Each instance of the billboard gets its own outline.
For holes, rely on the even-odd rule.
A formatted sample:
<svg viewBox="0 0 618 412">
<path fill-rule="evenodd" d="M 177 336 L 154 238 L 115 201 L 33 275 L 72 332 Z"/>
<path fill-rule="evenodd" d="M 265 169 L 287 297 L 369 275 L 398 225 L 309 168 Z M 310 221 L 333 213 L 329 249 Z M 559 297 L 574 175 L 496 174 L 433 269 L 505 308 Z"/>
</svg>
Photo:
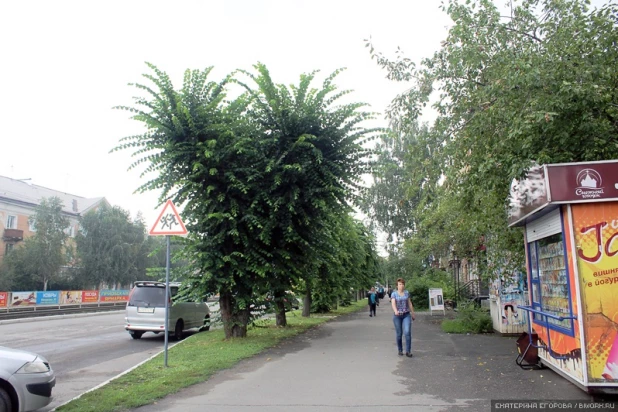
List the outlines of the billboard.
<svg viewBox="0 0 618 412">
<path fill-rule="evenodd" d="M 128 301 L 130 290 L 100 290 L 100 302 L 107 302 L 124 301 Z"/>
<path fill-rule="evenodd" d="M 36 295 L 36 305 L 57 305 L 59 302 L 60 291 L 38 291 Z"/>
<path fill-rule="evenodd" d="M 615 178 L 618 174 L 618 161 L 605 161 L 601 162 L 575 163 L 568 164 L 547 165 L 547 171 L 549 180 L 551 197 L 551 202 L 572 202 L 608 200 L 614 200 L 618 199 L 618 185 Z"/>
<path fill-rule="evenodd" d="M 585 314 L 584 323 L 584 331 L 586 351 L 586 365 L 590 382 L 618 382 L 618 202 L 600 203 L 577 204 L 572 206 L 575 243 L 578 245 L 576 256 L 580 280 L 580 287 Z"/>
<path fill-rule="evenodd" d="M 6 307 L 8 304 L 8 292 L 0 292 L 0 308 L 2 307 Z"/>
<path fill-rule="evenodd" d="M 81 304 L 82 302 L 82 292 L 81 290 L 77 291 L 75 290 L 71 290 L 73 291 L 62 291 L 61 293 L 60 300 L 60 304 Z"/>
<path fill-rule="evenodd" d="M 36 291 L 27 291 L 25 292 L 22 291 L 18 292 L 12 292 L 11 295 L 10 307 L 25 306 L 32 306 L 36 305 Z"/>
<path fill-rule="evenodd" d="M 429 291 L 429 299 L 430 311 L 438 310 L 445 311 L 443 297 L 443 292 L 441 288 L 430 288 Z"/>
<path fill-rule="evenodd" d="M 97 303 L 99 300 L 99 292 L 96 290 L 84 290 L 86 291 L 82 291 L 82 297 L 81 302 L 84 303 Z"/>
</svg>

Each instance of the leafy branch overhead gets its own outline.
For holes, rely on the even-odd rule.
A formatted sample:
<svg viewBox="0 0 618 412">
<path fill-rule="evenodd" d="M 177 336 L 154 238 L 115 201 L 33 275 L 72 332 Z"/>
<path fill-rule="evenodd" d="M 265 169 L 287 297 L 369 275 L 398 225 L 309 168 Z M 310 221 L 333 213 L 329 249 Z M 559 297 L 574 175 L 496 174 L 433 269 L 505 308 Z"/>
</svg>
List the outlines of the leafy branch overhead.
<svg viewBox="0 0 618 412">
<path fill-rule="evenodd" d="M 520 236 L 506 228 L 506 203 L 512 178 L 521 178 L 532 164 L 603 160 L 618 157 L 618 30 L 618 5 L 610 3 L 594 9 L 588 1 L 574 0 L 557 1 L 543 0 L 511 1 L 504 12 L 490 0 L 450 0 L 441 6 L 454 22 L 439 50 L 421 62 L 413 62 L 400 51 L 392 59 L 375 50 L 371 42 L 367 44 L 373 59 L 386 70 L 388 78 L 405 83 L 406 90 L 393 100 L 388 113 L 397 140 L 405 144 L 405 149 L 397 148 L 397 154 L 386 147 L 381 157 L 401 160 L 396 169 L 403 177 L 397 189 L 391 189 L 391 203 L 404 202 L 412 207 L 405 215 L 398 211 L 389 212 L 391 222 L 404 217 L 411 225 L 409 236 L 436 240 L 443 250 L 456 248 L 463 252 L 474 251 L 482 235 L 493 242 L 493 250 L 521 256 Z M 419 125 L 420 117 L 431 110 L 436 119 L 430 125 Z M 395 177 L 391 168 L 389 174 L 379 173 L 376 180 L 387 182 Z M 450 235 L 440 241 L 444 229 Z M 440 225 L 435 219 L 445 217 Z"/>
</svg>

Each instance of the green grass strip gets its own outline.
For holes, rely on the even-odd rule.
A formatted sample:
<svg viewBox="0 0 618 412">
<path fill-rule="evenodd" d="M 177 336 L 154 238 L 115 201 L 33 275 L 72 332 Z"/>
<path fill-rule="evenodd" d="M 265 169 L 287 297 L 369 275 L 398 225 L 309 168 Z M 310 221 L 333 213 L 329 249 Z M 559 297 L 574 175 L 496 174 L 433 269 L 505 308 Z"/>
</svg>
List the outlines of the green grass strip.
<svg viewBox="0 0 618 412">
<path fill-rule="evenodd" d="M 163 353 L 128 373 L 95 390 L 87 393 L 57 408 L 59 412 L 77 411 L 81 412 L 90 411 L 102 412 L 125 411 L 152 403 L 170 394 L 176 393 L 181 389 L 207 380 L 216 372 L 233 366 L 243 359 L 251 357 L 278 344 L 284 339 L 292 337 L 341 315 L 355 312 L 366 307 L 366 300 L 360 300 L 340 309 L 324 314 L 313 314 L 308 318 L 303 318 L 298 310 L 287 314 L 288 327 L 276 327 L 273 320 L 260 322 L 260 327 L 254 327 L 249 330 L 246 338 L 225 339 L 223 330 L 214 330 L 193 335 L 178 345 L 168 350 L 168 368 L 164 367 L 164 357 Z"/>
</svg>

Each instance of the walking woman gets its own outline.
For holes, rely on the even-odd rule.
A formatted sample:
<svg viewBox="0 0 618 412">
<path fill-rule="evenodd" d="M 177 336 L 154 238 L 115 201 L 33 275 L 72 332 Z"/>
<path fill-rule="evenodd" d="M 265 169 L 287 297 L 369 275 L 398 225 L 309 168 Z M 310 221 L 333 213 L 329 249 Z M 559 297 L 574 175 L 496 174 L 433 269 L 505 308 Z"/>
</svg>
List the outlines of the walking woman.
<svg viewBox="0 0 618 412">
<path fill-rule="evenodd" d="M 403 288 L 405 288 L 405 283 L 404 279 L 400 278 L 397 281 L 397 290 L 392 292 L 391 299 L 392 308 L 394 312 L 393 320 L 396 331 L 396 340 L 398 348 L 398 355 L 403 357 L 402 335 L 405 335 L 406 345 L 406 357 L 412 357 L 411 348 L 411 320 L 415 319 L 413 304 L 410 299 L 409 292 Z"/>
</svg>

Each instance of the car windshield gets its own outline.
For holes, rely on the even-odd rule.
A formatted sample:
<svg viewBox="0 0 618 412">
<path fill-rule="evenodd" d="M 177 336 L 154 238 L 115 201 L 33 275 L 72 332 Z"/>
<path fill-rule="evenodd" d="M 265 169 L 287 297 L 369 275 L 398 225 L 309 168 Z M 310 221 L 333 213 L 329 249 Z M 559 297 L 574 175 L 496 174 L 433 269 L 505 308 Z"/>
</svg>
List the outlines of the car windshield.
<svg viewBox="0 0 618 412">
<path fill-rule="evenodd" d="M 159 287 L 143 287 L 137 286 L 133 292 L 131 293 L 130 298 L 128 305 L 132 306 L 165 307 L 165 288 Z"/>
</svg>

